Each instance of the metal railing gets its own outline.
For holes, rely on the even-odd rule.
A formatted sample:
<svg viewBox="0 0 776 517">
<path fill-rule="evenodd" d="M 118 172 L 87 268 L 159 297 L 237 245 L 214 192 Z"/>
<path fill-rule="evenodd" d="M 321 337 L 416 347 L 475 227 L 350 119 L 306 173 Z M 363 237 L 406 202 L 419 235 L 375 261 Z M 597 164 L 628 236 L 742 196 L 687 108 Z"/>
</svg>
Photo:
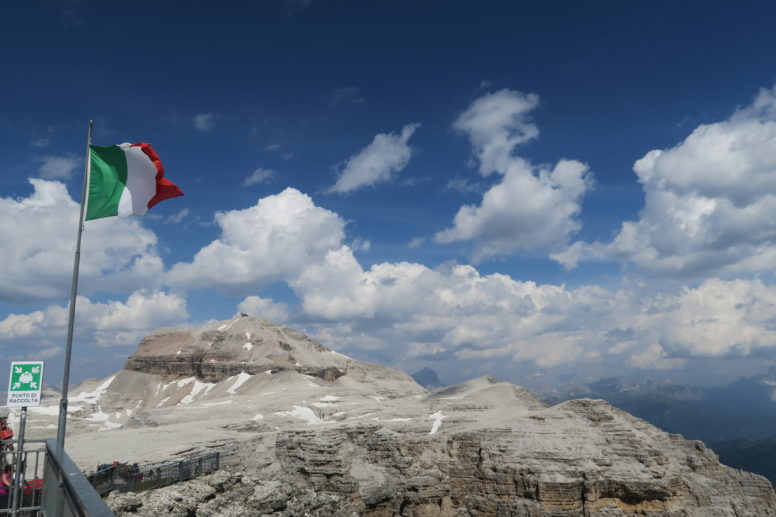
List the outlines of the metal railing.
<svg viewBox="0 0 776 517">
<path fill-rule="evenodd" d="M 44 464 L 46 453 L 46 445 L 44 440 L 25 440 L 21 460 L 21 473 L 18 486 L 15 482 L 16 478 L 16 467 L 19 463 L 18 453 L 13 448 L 19 444 L 14 440 L 2 440 L 0 444 L 0 515 L 36 515 L 41 506 Z"/>
<path fill-rule="evenodd" d="M 113 513 L 88 481 L 79 468 L 65 452 L 58 448 L 56 439 L 47 439 L 44 465 L 43 484 L 40 511 L 37 517 L 114 517 Z"/>
<path fill-rule="evenodd" d="M 16 448 L 19 442 L 8 440 L 0 442 L 0 472 L 9 474 L 12 480 L 17 479 L 15 466 L 21 465 L 18 485 L 12 481 L 9 487 L 0 479 L 0 515 L 32 517 L 112 517 L 113 514 L 69 456 L 58 448 L 55 439 L 46 440 L 25 440 L 20 459 Z"/>
<path fill-rule="evenodd" d="M 139 465 L 125 463 L 99 466 L 97 471 L 86 477 L 97 493 L 103 496 L 111 492 L 140 492 L 158 488 L 179 482 L 195 478 L 201 475 L 211 473 L 219 469 L 220 463 L 220 456 L 218 452 L 215 452 L 161 463 Z"/>
<path fill-rule="evenodd" d="M 24 449 L 21 455 L 20 483 L 7 486 L 0 481 L 0 516 L 47 517 L 112 517 L 113 513 L 101 497 L 112 491 L 125 492 L 140 492 L 195 478 L 218 470 L 220 466 L 220 454 L 216 452 L 161 463 L 141 465 L 110 465 L 87 478 L 69 456 L 58 448 L 55 439 L 41 440 L 24 440 Z M 13 447 L 18 446 L 16 441 L 0 441 L 0 475 L 6 471 L 15 480 L 19 456 Z"/>
</svg>

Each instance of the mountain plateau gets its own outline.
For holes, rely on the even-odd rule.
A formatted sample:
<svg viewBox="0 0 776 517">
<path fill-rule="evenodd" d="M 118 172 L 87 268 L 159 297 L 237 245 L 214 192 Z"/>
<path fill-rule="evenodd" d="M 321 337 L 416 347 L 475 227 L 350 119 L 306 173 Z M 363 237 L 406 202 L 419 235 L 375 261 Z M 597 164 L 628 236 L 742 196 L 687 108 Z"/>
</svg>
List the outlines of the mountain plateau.
<svg viewBox="0 0 776 517">
<path fill-rule="evenodd" d="M 327 348 L 299 332 L 255 317 L 241 316 L 201 328 L 160 329 L 143 339 L 122 370 L 105 379 L 88 381 L 72 392 L 66 450 L 86 470 L 103 461 L 149 462 L 201 451 L 220 450 L 223 469 L 215 474 L 148 493 L 112 495 L 108 500 L 117 515 L 226 516 L 256 515 L 377 516 L 628 516 L 776 516 L 776 495 L 766 478 L 720 465 L 716 454 L 701 443 L 668 433 L 601 400 L 581 399 L 547 405 L 521 387 L 486 376 L 429 392 L 398 370 L 352 359 Z M 43 434 L 56 413 L 52 406 L 31 410 L 32 429 Z"/>
</svg>

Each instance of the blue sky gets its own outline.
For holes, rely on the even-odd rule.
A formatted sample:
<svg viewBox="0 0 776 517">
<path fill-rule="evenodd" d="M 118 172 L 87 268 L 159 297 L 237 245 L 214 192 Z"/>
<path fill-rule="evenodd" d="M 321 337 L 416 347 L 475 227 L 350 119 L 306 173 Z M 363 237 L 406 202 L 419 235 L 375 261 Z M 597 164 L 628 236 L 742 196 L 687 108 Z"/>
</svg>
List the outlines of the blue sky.
<svg viewBox="0 0 776 517">
<path fill-rule="evenodd" d="M 430 365 L 449 383 L 488 373 L 515 382 L 564 382 L 575 377 L 656 376 L 714 385 L 776 365 L 776 288 L 771 266 L 776 255 L 776 226 L 768 216 L 776 202 L 776 48 L 771 25 L 776 7 L 767 2 L 597 2 L 593 3 L 276 1 L 109 4 L 83 0 L 5 5 L 0 30 L 4 72 L 0 88 L 0 208 L 3 266 L 0 281 L 0 344 L 8 359 L 45 358 L 49 383 L 59 383 L 87 123 L 95 120 L 94 144 L 150 141 L 185 196 L 159 204 L 144 218 L 99 220 L 86 224 L 73 376 L 104 376 L 118 369 L 143 335 L 158 326 L 200 323 L 244 311 L 305 330 L 325 344 L 352 356 L 414 371 Z"/>
</svg>

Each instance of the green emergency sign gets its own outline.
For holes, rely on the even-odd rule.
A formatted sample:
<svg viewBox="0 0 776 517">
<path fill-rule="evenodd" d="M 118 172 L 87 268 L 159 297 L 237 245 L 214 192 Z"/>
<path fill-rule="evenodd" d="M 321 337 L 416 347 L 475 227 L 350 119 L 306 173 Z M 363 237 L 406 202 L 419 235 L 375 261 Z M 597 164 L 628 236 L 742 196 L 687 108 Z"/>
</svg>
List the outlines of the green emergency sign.
<svg viewBox="0 0 776 517">
<path fill-rule="evenodd" d="M 12 362 L 9 382 L 7 407 L 35 407 L 40 405 L 42 386 L 44 361 L 18 361 Z"/>
</svg>

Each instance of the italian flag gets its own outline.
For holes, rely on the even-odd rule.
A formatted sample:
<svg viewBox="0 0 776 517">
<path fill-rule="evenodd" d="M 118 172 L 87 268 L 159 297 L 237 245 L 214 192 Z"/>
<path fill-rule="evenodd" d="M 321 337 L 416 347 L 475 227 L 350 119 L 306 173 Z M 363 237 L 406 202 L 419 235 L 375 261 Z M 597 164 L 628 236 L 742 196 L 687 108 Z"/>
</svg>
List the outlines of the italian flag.
<svg viewBox="0 0 776 517">
<path fill-rule="evenodd" d="M 113 146 L 90 146 L 90 160 L 86 212 L 85 220 L 116 216 L 144 215 L 148 209 L 163 200 L 183 195 L 182 191 L 174 184 L 164 177 L 164 168 L 157 154 L 148 143 L 133 144 L 125 143 Z"/>
</svg>

